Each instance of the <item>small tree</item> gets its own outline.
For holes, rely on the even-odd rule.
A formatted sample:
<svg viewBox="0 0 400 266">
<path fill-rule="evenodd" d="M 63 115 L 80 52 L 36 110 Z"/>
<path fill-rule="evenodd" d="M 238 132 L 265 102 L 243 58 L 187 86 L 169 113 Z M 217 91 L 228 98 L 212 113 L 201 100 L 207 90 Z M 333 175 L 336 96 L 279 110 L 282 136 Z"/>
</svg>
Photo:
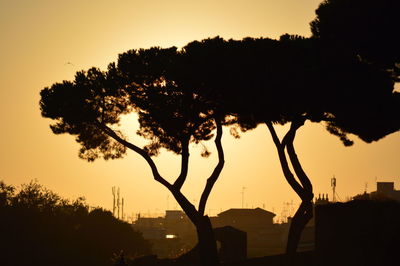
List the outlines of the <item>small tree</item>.
<svg viewBox="0 0 400 266">
<path fill-rule="evenodd" d="M 40 108 L 44 117 L 51 118 L 57 122 L 50 127 L 55 134 L 67 133 L 76 136 L 76 140 L 81 146 L 79 156 L 84 159 L 92 161 L 100 157 L 106 159 L 115 159 L 123 157 L 127 149 L 131 149 L 145 159 L 152 171 L 153 178 L 169 190 L 197 229 L 199 243 L 200 257 L 202 265 L 218 265 L 216 244 L 209 218 L 204 213 L 207 200 L 214 185 L 224 166 L 224 153 L 221 145 L 223 117 L 211 106 L 205 103 L 189 88 L 174 79 L 177 72 L 177 48 L 162 49 L 157 47 L 145 50 L 132 50 L 120 55 L 118 65 L 110 64 L 106 73 L 95 68 L 77 73 L 74 81 L 53 84 L 50 88 L 45 88 L 41 93 Z M 213 129 L 216 129 L 215 143 L 218 154 L 218 162 L 209 178 L 201 196 L 198 209 L 182 194 L 181 189 L 187 179 L 189 158 L 189 142 L 197 143 L 211 139 Z M 159 172 L 155 163 L 151 157 L 157 155 L 162 147 L 181 156 L 181 171 L 174 183 L 168 182 Z M 134 111 L 138 112 L 140 128 L 137 133 L 145 138 L 150 140 L 150 144 L 142 148 L 127 140 L 114 126 L 118 123 L 121 115 L 127 114 Z"/>
<path fill-rule="evenodd" d="M 13 196 L 16 188 L 10 185 L 6 185 L 1 179 L 0 181 L 0 207 L 4 207 L 10 205 L 11 203 L 12 196 Z"/>
</svg>

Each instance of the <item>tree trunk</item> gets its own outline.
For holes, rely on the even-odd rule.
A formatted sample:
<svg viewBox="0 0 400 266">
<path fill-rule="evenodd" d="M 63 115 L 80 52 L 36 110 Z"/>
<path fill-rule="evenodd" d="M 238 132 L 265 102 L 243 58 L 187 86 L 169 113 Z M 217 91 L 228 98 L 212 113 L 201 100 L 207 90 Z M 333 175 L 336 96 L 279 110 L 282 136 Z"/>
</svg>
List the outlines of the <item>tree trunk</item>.
<svg viewBox="0 0 400 266">
<path fill-rule="evenodd" d="M 277 149 L 281 167 L 285 177 L 289 184 L 300 198 L 301 198 L 302 202 L 299 208 L 293 218 L 289 229 L 288 240 L 286 248 L 286 265 L 294 265 L 294 261 L 298 245 L 299 244 L 302 232 L 306 225 L 311 219 L 313 216 L 313 206 L 312 202 L 313 196 L 313 189 L 310 181 L 303 169 L 297 157 L 293 144 L 297 129 L 305 123 L 303 117 L 293 121 L 289 130 L 281 142 L 279 139 L 271 122 L 267 120 L 266 124 L 270 132 Z M 285 147 L 286 147 L 292 166 L 300 182 L 298 182 L 289 167 L 285 152 Z"/>
<path fill-rule="evenodd" d="M 218 256 L 218 252 L 214 232 L 212 227 L 211 222 L 208 216 L 201 216 L 196 224 L 196 227 L 198 239 L 198 247 L 199 257 L 201 265 L 206 266 L 215 266 L 220 265 Z"/>
<path fill-rule="evenodd" d="M 306 225 L 311 219 L 313 216 L 313 206 L 311 201 L 302 201 L 302 202 L 299 208 L 292 219 L 291 224 L 289 229 L 288 240 L 286 248 L 287 261 L 286 265 L 294 265 L 294 262 L 298 245 L 300 241 L 301 235 Z"/>
</svg>

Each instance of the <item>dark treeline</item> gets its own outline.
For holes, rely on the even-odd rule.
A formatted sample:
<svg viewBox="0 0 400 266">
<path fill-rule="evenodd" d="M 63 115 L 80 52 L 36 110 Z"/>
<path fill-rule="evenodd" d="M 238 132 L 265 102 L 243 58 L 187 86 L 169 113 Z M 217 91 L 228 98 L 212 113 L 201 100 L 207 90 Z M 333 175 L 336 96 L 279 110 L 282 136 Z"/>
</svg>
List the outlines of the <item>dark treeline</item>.
<svg viewBox="0 0 400 266">
<path fill-rule="evenodd" d="M 130 225 L 113 217 L 111 212 L 98 208 L 90 210 L 83 197 L 72 201 L 66 200 L 36 182 L 32 181 L 28 184 L 23 184 L 18 192 L 15 187 L 6 184 L 0 180 L 0 233 L 1 237 L 0 246 L 0 265 L 8 266 L 29 265 L 112 265 L 117 262 L 122 250 L 126 257 L 133 257 L 151 253 L 149 243 L 144 240 L 140 233 L 134 231 Z"/>
</svg>

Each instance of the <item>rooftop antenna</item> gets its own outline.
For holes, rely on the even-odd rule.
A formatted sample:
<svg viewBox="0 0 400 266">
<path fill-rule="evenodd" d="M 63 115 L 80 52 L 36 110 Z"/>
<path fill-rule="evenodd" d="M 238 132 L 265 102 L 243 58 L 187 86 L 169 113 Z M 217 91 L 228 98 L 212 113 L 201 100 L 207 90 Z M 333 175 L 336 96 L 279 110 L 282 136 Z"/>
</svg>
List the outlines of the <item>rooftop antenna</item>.
<svg viewBox="0 0 400 266">
<path fill-rule="evenodd" d="M 119 220 L 120 216 L 120 189 L 118 186 L 117 193 L 117 215 L 118 213 L 117 217 Z"/>
<path fill-rule="evenodd" d="M 333 192 L 332 202 L 336 202 L 336 190 L 335 192 L 336 186 L 336 179 L 334 175 L 333 178 L 331 180 L 331 185 Z"/>
<path fill-rule="evenodd" d="M 115 197 L 116 195 L 115 186 L 112 187 L 113 203 L 113 207 L 112 212 L 114 217 L 115 217 L 116 201 Z"/>
<path fill-rule="evenodd" d="M 242 208 L 244 208 L 244 194 L 246 187 L 242 187 L 242 193 L 241 191 L 242 197 Z"/>
<path fill-rule="evenodd" d="M 122 208 L 121 215 L 123 221 L 124 219 L 124 199 L 122 196 Z"/>
</svg>

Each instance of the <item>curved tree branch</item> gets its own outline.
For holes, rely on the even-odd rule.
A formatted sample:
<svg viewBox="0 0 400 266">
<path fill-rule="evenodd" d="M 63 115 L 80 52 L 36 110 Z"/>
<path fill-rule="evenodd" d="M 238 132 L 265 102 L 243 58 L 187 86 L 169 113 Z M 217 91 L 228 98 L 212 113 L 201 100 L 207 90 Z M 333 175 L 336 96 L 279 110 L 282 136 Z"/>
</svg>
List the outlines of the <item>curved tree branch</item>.
<svg viewBox="0 0 400 266">
<path fill-rule="evenodd" d="M 151 168 L 153 175 L 154 179 L 165 186 L 166 187 L 170 190 L 172 186 L 171 184 L 160 175 L 156 165 L 150 156 L 146 151 L 139 147 L 125 140 L 116 134 L 116 132 L 106 125 L 97 121 L 95 124 L 98 127 L 106 134 L 121 144 L 130 149 L 134 151 L 143 157 L 147 162 Z"/>
<path fill-rule="evenodd" d="M 294 170 L 305 192 L 307 198 L 301 199 L 308 201 L 313 198 L 312 189 L 313 191 L 312 185 L 308 177 L 304 171 L 300 163 L 295 150 L 293 142 L 297 131 L 304 123 L 305 119 L 302 117 L 292 122 L 290 129 L 288 133 L 285 137 L 282 143 L 287 148 L 287 152 Z"/>
<path fill-rule="evenodd" d="M 313 188 L 311 182 L 306 174 L 303 169 L 299 161 L 293 145 L 293 141 L 287 144 L 287 149 L 290 160 L 294 170 L 304 189 L 305 190 L 306 190 L 309 195 L 306 196 L 310 199 L 305 199 L 310 201 L 313 197 Z"/>
<path fill-rule="evenodd" d="M 150 156 L 144 150 L 137 146 L 123 139 L 113 130 L 107 126 L 99 122 L 95 123 L 101 130 L 114 139 L 123 145 L 141 155 L 147 162 L 151 168 L 153 175 L 155 180 L 164 185 L 172 194 L 189 218 L 194 224 L 199 224 L 199 217 L 198 212 L 194 206 L 180 191 L 180 189 L 171 184 L 160 175 L 156 166 L 154 162 Z M 182 161 L 183 166 L 188 159 L 183 158 Z M 187 170 L 183 170 L 182 172 L 187 172 Z M 188 152 L 186 156 L 188 157 Z M 185 156 L 182 154 L 183 157 Z"/>
<path fill-rule="evenodd" d="M 182 148 L 181 159 L 181 172 L 179 176 L 176 180 L 173 185 L 174 188 L 180 190 L 182 187 L 186 179 L 188 173 L 189 153 L 189 138 L 185 138 L 185 139 L 181 141 Z"/>
<path fill-rule="evenodd" d="M 199 214 L 204 215 L 205 208 L 207 201 L 212 189 L 220 174 L 224 166 L 225 161 L 224 160 L 224 154 L 221 141 L 222 137 L 223 130 L 222 129 L 222 125 L 220 120 L 215 119 L 217 127 L 217 134 L 215 139 L 215 143 L 218 153 L 218 163 L 215 168 L 211 175 L 207 180 L 207 182 L 202 194 L 201 197 L 199 205 Z"/>
<path fill-rule="evenodd" d="M 270 132 L 275 145 L 276 145 L 277 148 L 280 148 L 281 147 L 281 143 L 272 124 L 272 122 L 268 121 L 266 122 L 265 122 Z"/>
<path fill-rule="evenodd" d="M 313 196 L 312 189 L 312 185 L 310 181 L 302 168 L 295 151 L 293 144 L 297 129 L 303 125 L 305 120 L 303 116 L 293 120 L 289 130 L 284 137 L 281 144 L 273 128 L 272 123 L 267 123 L 273 137 L 275 144 L 279 144 L 279 148 L 278 151 L 281 164 L 283 170 L 286 178 L 292 187 L 300 197 L 302 201 L 292 220 L 289 231 L 288 238 L 288 242 L 286 247 L 287 261 L 287 265 L 293 265 L 294 257 L 296 253 L 297 247 L 300 240 L 302 231 L 313 215 L 313 209 L 312 200 Z M 293 175 L 288 166 L 285 151 L 285 147 L 296 175 L 300 181 L 301 185 L 295 180 Z M 288 171 L 291 176 L 286 176 Z M 291 184 L 296 184 L 296 187 L 295 187 Z"/>
<path fill-rule="evenodd" d="M 272 124 L 272 122 L 268 121 L 265 122 L 271 134 L 273 140 L 277 149 L 279 158 L 281 165 L 282 170 L 286 179 L 289 184 L 293 189 L 299 196 L 299 197 L 303 199 L 305 195 L 304 194 L 304 190 L 302 186 L 298 183 L 290 169 L 288 163 L 284 149 L 285 147 L 286 146 L 282 143 L 286 142 L 289 137 L 289 136 L 294 133 L 290 130 L 288 132 L 281 143 Z"/>
</svg>

